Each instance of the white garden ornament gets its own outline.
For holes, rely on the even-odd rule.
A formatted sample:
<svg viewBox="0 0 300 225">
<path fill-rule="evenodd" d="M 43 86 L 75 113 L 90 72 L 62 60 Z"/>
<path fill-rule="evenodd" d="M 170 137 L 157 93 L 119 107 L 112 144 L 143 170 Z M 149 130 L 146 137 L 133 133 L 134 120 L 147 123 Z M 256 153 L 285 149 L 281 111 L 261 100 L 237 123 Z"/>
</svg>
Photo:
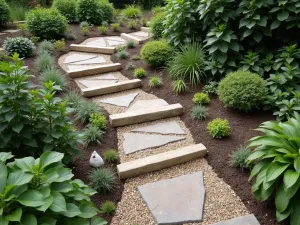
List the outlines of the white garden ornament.
<svg viewBox="0 0 300 225">
<path fill-rule="evenodd" d="M 90 161 L 90 166 L 95 167 L 100 167 L 105 164 L 104 163 L 104 162 L 100 155 L 95 151 L 94 151 L 91 156 Z"/>
</svg>

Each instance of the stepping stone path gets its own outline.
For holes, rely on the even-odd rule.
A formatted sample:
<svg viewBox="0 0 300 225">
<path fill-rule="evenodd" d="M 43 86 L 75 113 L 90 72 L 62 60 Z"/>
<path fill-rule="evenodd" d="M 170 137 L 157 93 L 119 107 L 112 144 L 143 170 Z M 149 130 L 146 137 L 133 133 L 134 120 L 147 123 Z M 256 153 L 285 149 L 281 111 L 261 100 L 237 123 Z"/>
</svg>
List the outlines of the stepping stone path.
<svg viewBox="0 0 300 225">
<path fill-rule="evenodd" d="M 121 163 L 118 167 L 120 177 L 131 178 L 124 181 L 124 191 L 111 224 L 115 225 L 124 224 L 181 224 L 193 222 L 200 225 L 202 220 L 207 224 L 222 225 L 259 225 L 253 215 L 245 216 L 248 212 L 246 208 L 229 186 L 216 175 L 203 157 L 208 153 L 204 145 L 195 143 L 190 133 L 178 116 L 183 113 L 183 107 L 179 104 L 170 105 L 164 100 L 140 90 L 141 84 L 140 79 L 130 80 L 118 72 L 122 65 L 110 62 L 110 55 L 116 51 L 116 46 L 125 45 L 129 39 L 140 45 L 151 38 L 148 28 L 142 28 L 142 31 L 108 37 L 91 38 L 78 45 L 70 45 L 73 51 L 59 58 L 59 64 L 78 85 L 84 97 L 94 97 L 90 100 L 102 105 L 110 115 L 110 122 L 113 127 L 117 127 L 118 141 L 118 147 Z M 222 211 L 223 204 L 227 204 L 226 209 Z M 231 210 L 229 216 L 227 210 Z M 226 220 L 238 217 L 232 220 Z"/>
</svg>

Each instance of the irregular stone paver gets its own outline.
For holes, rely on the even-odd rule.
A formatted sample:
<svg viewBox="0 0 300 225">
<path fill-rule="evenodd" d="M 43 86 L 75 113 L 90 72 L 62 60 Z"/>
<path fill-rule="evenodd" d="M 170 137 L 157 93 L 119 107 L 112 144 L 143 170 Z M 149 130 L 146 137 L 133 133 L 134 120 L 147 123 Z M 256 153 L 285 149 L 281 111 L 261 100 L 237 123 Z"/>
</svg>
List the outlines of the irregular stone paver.
<svg viewBox="0 0 300 225">
<path fill-rule="evenodd" d="M 75 65 L 69 64 L 67 65 L 68 71 L 73 70 L 79 70 L 77 69 L 83 70 L 87 69 L 94 68 L 98 67 L 98 65 L 92 65 L 94 64 L 88 65 Z"/>
<path fill-rule="evenodd" d="M 5 30 L 2 32 L 9 33 L 15 33 L 20 32 L 20 30 L 8 29 L 10 30 Z"/>
<path fill-rule="evenodd" d="M 149 33 L 141 31 L 133 33 L 132 32 L 133 35 L 141 37 L 149 37 Z"/>
<path fill-rule="evenodd" d="M 105 37 L 106 40 L 111 40 L 119 42 L 123 42 L 124 44 L 125 40 L 124 39 L 118 36 L 112 36 L 108 37 Z"/>
<path fill-rule="evenodd" d="M 138 94 L 139 93 L 134 93 L 132 94 L 126 95 L 113 98 L 104 99 L 99 101 L 99 102 L 113 105 L 125 107 L 128 107 Z"/>
<path fill-rule="evenodd" d="M 141 132 L 150 133 L 169 134 L 185 134 L 185 132 L 184 131 L 176 121 L 169 121 L 167 122 L 163 122 L 156 124 L 139 128 L 132 130 L 132 132 Z"/>
<path fill-rule="evenodd" d="M 254 215 L 253 214 L 249 214 L 251 215 L 248 215 L 232 219 L 227 221 L 224 221 L 217 223 L 211 225 L 260 225 L 258 221 Z"/>
<path fill-rule="evenodd" d="M 112 46 L 116 46 L 121 45 L 124 43 L 122 42 L 111 40 L 107 40 L 108 45 Z"/>
<path fill-rule="evenodd" d="M 154 148 L 163 146 L 169 143 L 176 142 L 185 139 L 185 137 L 181 137 L 172 135 L 152 135 L 144 134 L 128 133 L 124 133 L 123 135 L 124 139 L 123 146 L 125 154 L 129 154 L 137 151 L 144 150 L 150 148 Z"/>
<path fill-rule="evenodd" d="M 80 80 L 79 82 L 84 86 L 88 88 L 93 87 L 97 87 L 110 84 L 117 83 L 118 81 L 119 80 L 114 80 L 102 79 L 104 80 L 98 79 L 91 79 L 89 80 Z"/>
<path fill-rule="evenodd" d="M 104 74 L 106 75 L 102 75 L 97 78 L 97 79 L 104 80 L 118 80 L 118 78 L 113 74 Z"/>
<path fill-rule="evenodd" d="M 98 57 L 95 55 L 82 54 L 78 53 L 74 53 L 69 55 L 65 58 L 64 63 L 70 63 L 75 62 L 82 61 Z"/>
<path fill-rule="evenodd" d="M 169 105 L 165 100 L 161 99 L 154 99 L 152 100 L 140 100 L 135 102 L 127 111 L 133 111 L 143 109 L 148 109 L 160 107 Z"/>
<path fill-rule="evenodd" d="M 96 57 L 91 59 L 89 59 L 75 62 L 71 62 L 70 64 L 75 65 L 82 65 L 95 64 L 99 64 L 106 63 L 105 59 L 103 58 L 105 57 L 99 56 Z"/>
<path fill-rule="evenodd" d="M 105 41 L 104 38 L 99 38 L 92 41 L 89 41 L 83 44 L 86 45 L 90 45 L 94 46 L 105 47 L 107 46 Z"/>
<path fill-rule="evenodd" d="M 141 186 L 137 188 L 150 211 L 158 225 L 167 224 L 180 224 L 185 223 L 198 222 L 202 220 L 204 202 L 205 198 L 205 189 L 203 181 L 203 172 L 199 172 L 195 173 L 174 178 L 151 183 Z M 238 225 L 246 225 L 242 223 Z"/>
</svg>

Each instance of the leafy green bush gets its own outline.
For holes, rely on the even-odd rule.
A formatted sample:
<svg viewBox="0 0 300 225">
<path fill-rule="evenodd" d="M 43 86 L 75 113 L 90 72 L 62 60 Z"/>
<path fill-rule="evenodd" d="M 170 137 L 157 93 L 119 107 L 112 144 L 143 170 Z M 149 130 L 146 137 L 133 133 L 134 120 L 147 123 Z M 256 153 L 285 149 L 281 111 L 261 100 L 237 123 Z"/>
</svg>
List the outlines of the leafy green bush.
<svg viewBox="0 0 300 225">
<path fill-rule="evenodd" d="M 65 97 L 65 101 L 73 108 L 76 109 L 81 103 L 85 101 L 85 100 L 82 95 L 77 92 L 73 91 L 69 91 L 66 95 Z"/>
<path fill-rule="evenodd" d="M 172 53 L 173 49 L 164 41 L 152 41 L 148 42 L 143 46 L 141 50 L 141 54 L 143 61 L 147 62 L 148 63 L 152 66 L 155 67 L 164 66 L 168 61 L 172 55 Z"/>
<path fill-rule="evenodd" d="M 102 34 L 107 34 L 108 30 L 108 27 L 103 25 L 98 27 L 98 31 Z"/>
<path fill-rule="evenodd" d="M 101 107 L 94 102 L 90 101 L 82 101 L 78 106 L 77 104 L 76 110 L 75 108 L 76 114 L 75 118 L 83 123 L 87 123 L 92 115 L 96 113 L 99 113 L 99 110 L 101 113 Z"/>
<path fill-rule="evenodd" d="M 116 23 L 112 23 L 114 24 L 111 24 L 111 27 L 113 31 L 118 32 L 120 27 L 120 24 Z"/>
<path fill-rule="evenodd" d="M 250 180 L 255 177 L 255 182 L 253 183 L 252 190 L 256 199 L 260 201 L 266 201 L 274 193 L 276 194 L 275 198 L 276 214 L 277 221 L 282 221 L 290 217 L 290 225 L 298 225 L 300 218 L 299 210 L 300 208 L 299 198 L 300 188 L 300 161 L 299 148 L 300 144 L 299 139 L 300 134 L 299 130 L 300 124 L 300 115 L 297 113 L 286 122 L 269 121 L 263 123 L 257 130 L 266 134 L 250 139 L 248 147 L 255 147 L 254 151 L 248 158 L 248 163 L 254 163 L 255 165 L 251 172 Z"/>
<path fill-rule="evenodd" d="M 98 0 L 99 2 L 99 8 L 102 12 L 102 21 L 110 22 L 113 21 L 114 13 L 114 9 L 113 4 L 109 3 L 109 1 L 105 0 Z"/>
<path fill-rule="evenodd" d="M 193 85 L 191 86 L 195 86 L 201 83 L 204 79 L 206 75 L 204 71 L 205 69 L 205 55 L 201 45 L 197 42 L 193 42 L 193 43 L 181 46 L 180 45 L 180 50 L 176 51 L 175 56 L 170 61 L 168 65 L 168 71 L 171 76 L 176 79 L 181 79 L 187 81 Z"/>
<path fill-rule="evenodd" d="M 137 6 L 133 4 L 132 5 L 128 5 L 122 10 L 122 14 L 124 17 L 134 19 L 140 17 L 142 13 L 140 8 Z"/>
<path fill-rule="evenodd" d="M 61 71 L 55 68 L 51 68 L 47 70 L 46 70 L 41 73 L 40 79 L 42 82 L 43 83 L 48 83 L 50 81 L 54 82 L 54 84 L 60 86 L 61 89 L 64 89 L 66 85 L 66 80 L 65 75 L 61 73 Z"/>
<path fill-rule="evenodd" d="M 96 114 L 92 114 L 90 118 L 90 123 L 91 125 L 96 127 L 102 130 L 106 130 L 106 126 L 107 122 L 105 115 L 98 113 L 94 113 Z"/>
<path fill-rule="evenodd" d="M 207 94 L 200 92 L 198 93 L 196 93 L 193 98 L 193 102 L 196 104 L 204 105 L 205 104 L 209 104 L 210 102 L 209 96 Z"/>
<path fill-rule="evenodd" d="M 207 128 L 209 132 L 214 138 L 218 138 L 221 139 L 221 138 L 229 136 L 230 132 L 230 128 L 231 130 L 229 123 L 226 119 L 222 119 L 218 118 L 208 123 L 208 124 Z"/>
<path fill-rule="evenodd" d="M 206 119 L 207 109 L 205 106 L 202 105 L 198 105 L 193 108 L 191 116 L 193 120 L 194 119 L 202 120 Z"/>
<path fill-rule="evenodd" d="M 25 37 L 17 37 L 13 38 L 7 38 L 4 42 L 3 47 L 6 52 L 11 56 L 15 53 L 18 53 L 20 57 L 29 57 L 33 55 L 35 48 L 35 46 L 33 42 L 29 39 Z"/>
<path fill-rule="evenodd" d="M 152 35 L 152 37 L 154 40 L 158 40 L 162 38 L 163 36 L 163 32 L 165 27 L 164 26 L 165 14 L 163 13 L 159 13 L 152 18 L 150 22 L 150 27 Z"/>
<path fill-rule="evenodd" d="M 103 193 L 112 192 L 116 190 L 118 184 L 118 180 L 114 172 L 109 168 L 99 168 L 92 171 L 89 176 L 90 182 L 90 186 L 96 190 L 100 193 Z"/>
<path fill-rule="evenodd" d="M 81 23 L 80 21 L 80 28 L 90 28 L 90 24 L 86 21 L 82 21 Z"/>
<path fill-rule="evenodd" d="M 258 75 L 248 72 L 239 71 L 228 74 L 219 84 L 218 93 L 220 99 L 226 106 L 234 108 L 243 111 L 248 112 L 252 110 L 261 106 L 267 94 L 266 82 Z"/>
<path fill-rule="evenodd" d="M 1 211 L 1 218 L 2 224 L 16 224 L 16 221 L 20 221 L 20 224 L 71 224 L 90 224 L 89 221 L 91 219 L 93 225 L 96 221 L 105 224 L 105 220 L 95 216 L 100 212 L 91 201 L 90 197 L 97 193 L 78 179 L 70 180 L 74 176 L 72 172 L 61 163 L 61 159 L 65 156 L 61 153 L 57 152 L 46 152 L 42 154 L 40 158 L 36 159 L 32 157 L 21 158 L 9 163 L 7 161 L 13 158 L 12 153 L 2 152 L 0 155 L 1 178 L 0 176 L 2 198 L 3 203 L 0 207 Z"/>
<path fill-rule="evenodd" d="M 54 0 L 52 6 L 53 7 L 57 9 L 61 14 L 67 18 L 69 22 L 73 22 L 76 21 L 77 16 L 76 13 L 76 0 Z"/>
<path fill-rule="evenodd" d="M 98 0 L 78 0 L 77 3 L 77 11 L 78 19 L 81 21 L 85 21 L 91 24 L 97 25 L 102 23 L 104 16 L 104 14 L 100 7 L 100 4 Z"/>
<path fill-rule="evenodd" d="M 141 59 L 139 55 L 134 55 L 131 57 L 131 61 L 132 60 L 136 61 Z"/>
<path fill-rule="evenodd" d="M 242 146 L 237 149 L 237 150 L 232 153 L 231 158 L 231 166 L 240 168 L 243 172 L 244 169 L 251 169 L 252 164 L 248 165 L 247 163 L 247 159 L 252 153 L 252 151 L 243 146 Z"/>
<path fill-rule="evenodd" d="M 137 21 L 132 19 L 133 20 L 129 20 L 128 23 L 128 27 L 129 29 L 133 29 L 133 30 L 137 29 Z"/>
<path fill-rule="evenodd" d="M 51 8 L 52 9 L 41 8 L 37 8 L 30 11 L 26 14 L 26 26 L 29 31 L 34 35 L 39 37 L 43 39 L 52 39 L 64 34 L 64 33 L 67 29 L 67 19 L 59 13 L 59 11 L 55 9 Z"/>
<path fill-rule="evenodd" d="M 50 55 L 53 52 L 54 48 L 53 44 L 52 43 L 52 42 L 45 40 L 41 42 L 38 46 L 38 53 L 39 55 L 45 52 L 49 53 Z"/>
<path fill-rule="evenodd" d="M 5 0 L 0 0 L 0 24 L 4 24 L 8 22 L 9 22 L 9 7 Z"/>
<path fill-rule="evenodd" d="M 210 94 L 217 95 L 218 91 L 218 84 L 219 86 L 218 82 L 214 81 L 212 81 L 210 82 L 203 87 L 203 92 L 207 94 Z"/>
<path fill-rule="evenodd" d="M 84 129 L 84 131 L 83 136 L 85 145 L 87 146 L 91 144 L 100 144 L 102 138 L 105 133 L 106 132 L 102 130 L 96 126 L 89 124 L 87 128 Z"/>
<path fill-rule="evenodd" d="M 58 40 L 54 41 L 53 46 L 54 44 L 54 48 L 58 51 L 60 51 L 60 52 L 65 50 L 66 48 L 66 46 L 65 39 L 60 39 L 62 40 Z"/>
<path fill-rule="evenodd" d="M 131 40 L 130 39 L 127 43 L 127 48 L 128 48 L 130 49 L 135 48 L 135 42 Z"/>
<path fill-rule="evenodd" d="M 179 79 L 180 80 L 176 80 L 172 82 L 172 88 L 173 90 L 177 95 L 185 92 L 189 89 L 188 88 L 185 82 L 184 81 Z"/>
<path fill-rule="evenodd" d="M 47 52 L 44 52 L 38 56 L 35 62 L 35 65 L 38 72 L 41 72 L 55 68 L 55 61 L 53 57 Z"/>
<path fill-rule="evenodd" d="M 147 76 L 145 75 L 147 75 L 145 70 L 142 68 L 136 68 L 134 71 L 134 77 L 137 78 L 143 78 Z"/>
<path fill-rule="evenodd" d="M 149 81 L 149 87 L 152 88 L 158 88 L 162 86 L 163 84 L 163 82 L 161 78 L 156 76 L 154 76 L 150 78 Z"/>
<path fill-rule="evenodd" d="M 80 152 L 76 146 L 82 142 L 82 135 L 74 129 L 74 124 L 68 115 L 73 111 L 65 105 L 67 103 L 60 98 L 54 96 L 56 91 L 61 89 L 51 82 L 45 83 L 43 87 L 33 91 L 33 88 L 37 87 L 28 81 L 32 76 L 27 73 L 28 71 L 26 67 L 23 67 L 23 62 L 18 60 L 17 55 L 14 55 L 10 63 L 0 62 L 0 69 L 2 73 L 0 77 L 0 84 L 2 87 L 0 91 L 1 98 L 0 101 L 0 122 L 1 126 L 0 133 L 0 151 L 11 151 L 15 156 L 33 155 L 37 156 L 44 151 L 58 151 L 64 153 L 64 163 L 70 162 L 74 154 L 79 156 Z"/>
<path fill-rule="evenodd" d="M 119 156 L 117 151 L 115 150 L 108 150 L 103 153 L 104 159 L 106 162 L 110 163 L 114 163 L 118 161 L 119 160 Z"/>
<path fill-rule="evenodd" d="M 117 53 L 117 57 L 120 59 L 127 59 L 129 57 L 129 53 L 127 51 L 123 50 L 122 51 L 118 51 Z"/>
<path fill-rule="evenodd" d="M 101 204 L 100 211 L 102 214 L 106 214 L 111 216 L 114 215 L 116 208 L 115 203 L 111 201 L 105 201 L 102 205 Z"/>
<path fill-rule="evenodd" d="M 151 9 L 152 14 L 155 15 L 159 14 L 159 13 L 163 12 L 163 8 L 159 5 L 156 6 Z"/>
<path fill-rule="evenodd" d="M 82 35 L 84 36 L 88 36 L 89 34 L 89 27 L 82 27 L 81 30 L 80 30 Z"/>
</svg>

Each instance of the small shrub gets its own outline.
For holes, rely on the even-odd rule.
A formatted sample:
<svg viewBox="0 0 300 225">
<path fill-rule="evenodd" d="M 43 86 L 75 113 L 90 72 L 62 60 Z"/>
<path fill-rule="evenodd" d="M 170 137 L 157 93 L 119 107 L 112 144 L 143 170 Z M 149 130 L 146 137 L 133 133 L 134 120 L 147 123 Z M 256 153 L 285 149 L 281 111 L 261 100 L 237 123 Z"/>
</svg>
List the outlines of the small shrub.
<svg viewBox="0 0 300 225">
<path fill-rule="evenodd" d="M 37 46 L 39 41 L 40 41 L 40 37 L 35 36 L 31 36 L 30 39 L 34 44 L 36 46 Z"/>
<path fill-rule="evenodd" d="M 88 127 L 84 129 L 83 136 L 84 142 L 86 146 L 89 146 L 91 144 L 100 144 L 102 138 L 105 133 L 106 132 L 101 130 L 97 127 L 92 125 L 89 125 Z"/>
<path fill-rule="evenodd" d="M 163 37 L 164 25 L 165 15 L 164 13 L 160 13 L 152 18 L 150 22 L 150 27 L 152 35 L 152 37 L 154 40 L 158 40 L 162 38 Z"/>
<path fill-rule="evenodd" d="M 87 123 L 92 115 L 96 113 L 100 113 L 98 112 L 101 111 L 99 106 L 94 102 L 90 101 L 83 101 L 77 106 L 76 111 L 76 119 L 82 122 L 83 123 Z"/>
<path fill-rule="evenodd" d="M 163 84 L 163 82 L 161 78 L 156 76 L 154 76 L 150 78 L 149 81 L 149 87 L 152 88 L 158 88 L 162 86 Z"/>
<path fill-rule="evenodd" d="M 114 202 L 110 201 L 106 201 L 101 205 L 100 209 L 100 213 L 110 215 L 108 216 L 113 216 L 115 213 L 116 207 Z"/>
<path fill-rule="evenodd" d="M 193 108 L 191 116 L 193 120 L 194 119 L 202 120 L 206 119 L 207 112 L 207 108 L 205 106 L 201 105 L 198 105 Z"/>
<path fill-rule="evenodd" d="M 125 67 L 125 69 L 126 71 L 133 70 L 136 68 L 135 65 L 134 65 L 130 62 L 129 61 Z"/>
<path fill-rule="evenodd" d="M 128 27 L 129 29 L 133 29 L 133 30 L 137 29 L 137 24 L 136 20 L 131 20 L 129 21 L 128 22 Z"/>
<path fill-rule="evenodd" d="M 123 50 L 118 52 L 117 53 L 117 57 L 120 59 L 127 59 L 129 57 L 129 53 L 127 51 Z"/>
<path fill-rule="evenodd" d="M 135 55 L 131 57 L 131 61 L 132 60 L 136 61 L 141 59 L 142 58 L 138 55 Z"/>
<path fill-rule="evenodd" d="M 81 29 L 81 34 L 84 36 L 88 36 L 89 32 L 89 27 L 84 27 L 82 28 Z"/>
<path fill-rule="evenodd" d="M 229 123 L 226 119 L 222 119 L 218 118 L 208 123 L 208 124 L 207 128 L 209 132 L 214 138 L 218 138 L 221 139 L 221 138 L 229 136 L 230 132 L 230 128 L 231 130 Z"/>
<path fill-rule="evenodd" d="M 121 45 L 117 45 L 116 48 L 116 52 L 125 51 L 125 46 Z"/>
<path fill-rule="evenodd" d="M 53 46 L 54 44 L 54 48 L 58 51 L 60 51 L 60 52 L 65 50 L 66 48 L 66 46 L 65 39 L 60 39 L 62 40 L 58 40 L 54 41 Z"/>
<path fill-rule="evenodd" d="M 52 6 L 53 7 L 57 9 L 61 14 L 67 18 L 69 22 L 73 22 L 76 21 L 76 16 L 77 18 L 76 11 L 76 0 L 54 0 Z"/>
<path fill-rule="evenodd" d="M 248 165 L 247 162 L 248 157 L 252 154 L 252 151 L 248 149 L 244 146 L 239 147 L 237 150 L 232 153 L 231 158 L 231 166 L 240 168 L 242 170 L 246 169 L 250 169 L 252 168 L 252 164 Z"/>
<path fill-rule="evenodd" d="M 119 23 L 114 23 L 110 25 L 112 26 L 111 27 L 113 31 L 118 32 L 119 31 L 120 25 Z"/>
<path fill-rule="evenodd" d="M 9 14 L 10 14 L 9 10 L 9 6 L 6 2 L 5 0 L 0 0 L 0 24 L 2 25 L 8 22 L 9 22 L 10 17 Z"/>
<path fill-rule="evenodd" d="M 64 34 L 64 33 L 67 29 L 67 19 L 59 13 L 59 11 L 55 9 L 37 8 L 30 11 L 26 14 L 26 26 L 30 33 L 43 39 L 50 39 L 54 38 L 54 39 L 60 35 Z"/>
<path fill-rule="evenodd" d="M 35 63 L 36 68 L 38 72 L 41 72 L 55 68 L 55 61 L 53 57 L 47 52 L 44 52 L 38 56 Z"/>
<path fill-rule="evenodd" d="M 90 182 L 90 186 L 97 191 L 102 194 L 115 191 L 117 187 L 118 183 L 118 182 L 117 178 L 115 174 L 111 169 L 107 168 L 99 168 L 92 171 L 89 176 Z"/>
<path fill-rule="evenodd" d="M 82 102 L 86 101 L 85 100 L 82 96 L 82 95 L 74 91 L 70 91 L 66 94 L 65 99 L 66 101 L 71 107 L 76 109 L 81 103 Z"/>
<path fill-rule="evenodd" d="M 209 82 L 207 85 L 206 84 L 203 88 L 203 92 L 207 94 L 210 94 L 217 95 L 218 89 L 218 82 L 214 81 Z"/>
<path fill-rule="evenodd" d="M 103 153 L 104 159 L 107 163 L 113 163 L 118 162 L 119 158 L 118 152 L 115 150 L 108 150 Z"/>
<path fill-rule="evenodd" d="M 219 97 L 222 102 L 227 106 L 242 111 L 247 112 L 251 111 L 256 108 L 259 108 L 262 104 L 267 94 L 266 81 L 258 75 L 250 72 L 237 71 L 229 74 L 219 83 L 218 92 Z"/>
<path fill-rule="evenodd" d="M 80 28 L 85 28 L 83 27 L 89 28 L 90 26 L 90 24 L 86 21 L 82 21 L 80 24 Z"/>
<path fill-rule="evenodd" d="M 102 26 L 107 26 L 108 28 L 108 24 L 109 25 L 107 21 L 102 21 L 101 25 L 102 23 Z"/>
<path fill-rule="evenodd" d="M 99 0 L 78 0 L 77 3 L 77 13 L 79 21 L 85 21 L 89 23 L 90 24 L 95 24 L 97 25 L 102 23 L 104 16 L 104 12 L 100 9 L 100 5 Z"/>
<path fill-rule="evenodd" d="M 76 34 L 74 32 L 70 31 L 68 31 L 68 32 L 64 34 L 65 39 L 68 40 L 76 40 L 77 38 Z"/>
<path fill-rule="evenodd" d="M 131 40 L 130 39 L 127 43 L 127 48 L 130 49 L 135 48 L 135 42 Z"/>
<path fill-rule="evenodd" d="M 168 45 L 166 41 L 151 41 L 149 42 L 148 42 L 143 46 L 141 50 L 141 54 L 143 61 L 147 62 L 148 63 L 154 67 L 164 66 L 168 61 L 172 55 L 172 48 Z"/>
<path fill-rule="evenodd" d="M 107 122 L 105 115 L 98 113 L 94 113 L 96 114 L 92 114 L 90 118 L 90 123 L 91 125 L 96 127 L 102 130 L 106 130 L 106 126 Z"/>
<path fill-rule="evenodd" d="M 124 17 L 120 17 L 119 19 L 118 17 L 118 22 L 122 28 L 123 25 L 124 27 L 125 19 Z"/>
<path fill-rule="evenodd" d="M 196 104 L 204 105 L 205 104 L 209 104 L 210 102 L 209 96 L 207 94 L 203 93 L 199 92 L 201 93 L 196 93 L 193 98 L 193 102 Z"/>
<path fill-rule="evenodd" d="M 103 25 L 98 27 L 98 32 L 99 30 L 100 34 L 104 34 L 103 35 L 107 34 L 108 30 L 108 27 Z"/>
<path fill-rule="evenodd" d="M 52 42 L 45 40 L 41 42 L 38 47 L 38 53 L 39 55 L 45 52 L 46 52 L 50 54 L 53 52 L 54 48 L 54 46 Z"/>
<path fill-rule="evenodd" d="M 188 88 L 186 84 L 183 80 L 175 80 L 177 81 L 173 81 L 172 84 L 172 88 L 173 90 L 177 95 L 185 92 L 189 89 Z"/>
<path fill-rule="evenodd" d="M 142 68 L 136 68 L 134 71 L 134 77 L 137 78 L 143 78 L 147 76 L 145 75 L 147 75 L 145 70 Z"/>
<path fill-rule="evenodd" d="M 114 13 L 114 9 L 113 4 L 109 3 L 109 1 L 104 0 L 100 0 L 99 3 L 99 7 L 101 12 L 102 10 L 102 21 L 110 22 L 113 21 Z"/>
<path fill-rule="evenodd" d="M 20 31 L 21 29 L 22 36 L 26 35 L 25 34 L 26 28 L 25 24 L 17 24 L 17 27 Z"/>
<path fill-rule="evenodd" d="M 13 38 L 7 38 L 4 42 L 3 47 L 7 54 L 11 56 L 15 53 L 18 53 L 20 57 L 28 57 L 32 56 L 35 49 L 35 45 L 34 44 L 32 41 L 25 37 L 17 37 Z"/>
<path fill-rule="evenodd" d="M 156 15 L 162 12 L 163 12 L 163 8 L 160 6 L 156 6 L 154 7 L 153 7 L 151 11 L 153 15 Z"/>
<path fill-rule="evenodd" d="M 46 70 L 41 73 L 40 79 L 43 83 L 46 82 L 46 83 L 50 81 L 54 82 L 56 86 L 57 85 L 59 86 L 63 89 L 66 85 L 66 79 L 64 75 L 64 74 L 61 73 L 60 70 L 53 68 L 51 68 Z"/>
<path fill-rule="evenodd" d="M 146 18 L 142 18 L 140 22 L 143 27 L 147 27 L 148 22 Z"/>
<path fill-rule="evenodd" d="M 125 9 L 123 10 L 122 11 L 122 15 L 127 18 L 131 18 L 132 19 L 140 17 L 142 13 L 140 8 L 137 6 L 133 4 L 131 5 L 127 5 Z"/>
</svg>

